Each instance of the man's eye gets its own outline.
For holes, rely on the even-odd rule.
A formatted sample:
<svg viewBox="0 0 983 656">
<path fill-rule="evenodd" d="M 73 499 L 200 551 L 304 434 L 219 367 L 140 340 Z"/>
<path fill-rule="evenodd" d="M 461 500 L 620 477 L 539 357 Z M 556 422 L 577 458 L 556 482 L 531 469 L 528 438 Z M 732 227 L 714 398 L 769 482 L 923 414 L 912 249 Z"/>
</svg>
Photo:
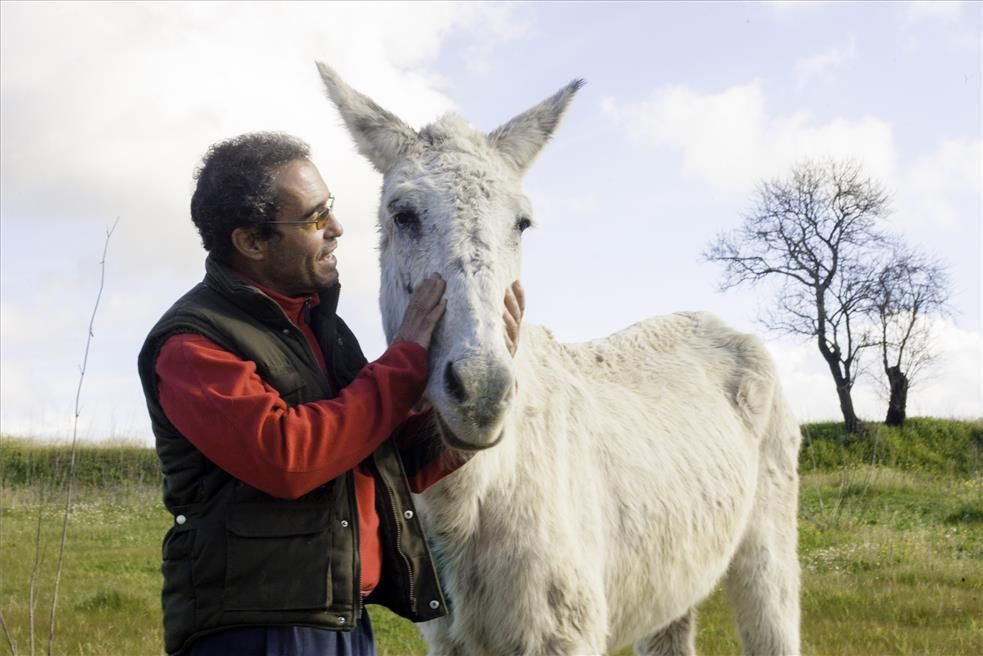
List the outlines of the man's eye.
<svg viewBox="0 0 983 656">
<path fill-rule="evenodd" d="M 322 230 L 326 225 L 331 215 L 331 210 L 325 210 L 317 216 L 314 225 L 317 230 Z"/>
<path fill-rule="evenodd" d="M 419 216 L 412 210 L 400 210 L 393 215 L 393 220 L 396 225 L 402 227 L 417 224 L 419 223 Z"/>
</svg>

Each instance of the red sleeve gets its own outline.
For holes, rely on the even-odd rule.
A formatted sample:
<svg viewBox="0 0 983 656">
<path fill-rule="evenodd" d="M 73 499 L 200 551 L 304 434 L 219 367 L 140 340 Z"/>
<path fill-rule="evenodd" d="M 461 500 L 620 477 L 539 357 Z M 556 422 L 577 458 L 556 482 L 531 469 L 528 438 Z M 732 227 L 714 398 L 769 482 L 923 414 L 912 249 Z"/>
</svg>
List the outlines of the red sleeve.
<svg viewBox="0 0 983 656">
<path fill-rule="evenodd" d="M 380 358 L 364 367 L 354 381 L 333 398 L 288 408 L 277 391 L 258 376 L 254 362 L 243 360 L 199 334 L 181 334 L 166 340 L 156 363 L 161 404 L 168 419 L 204 455 L 229 474 L 273 496 L 290 499 L 297 498 L 349 470 L 370 455 L 406 417 L 424 390 L 428 369 L 426 349 L 411 341 L 394 342 Z"/>
<path fill-rule="evenodd" d="M 413 415 L 400 426 L 394 438 L 404 464 L 411 491 L 415 493 L 421 493 L 468 462 L 474 453 L 448 449 L 441 440 L 434 425 L 433 411 L 429 409 L 424 412 Z"/>
</svg>

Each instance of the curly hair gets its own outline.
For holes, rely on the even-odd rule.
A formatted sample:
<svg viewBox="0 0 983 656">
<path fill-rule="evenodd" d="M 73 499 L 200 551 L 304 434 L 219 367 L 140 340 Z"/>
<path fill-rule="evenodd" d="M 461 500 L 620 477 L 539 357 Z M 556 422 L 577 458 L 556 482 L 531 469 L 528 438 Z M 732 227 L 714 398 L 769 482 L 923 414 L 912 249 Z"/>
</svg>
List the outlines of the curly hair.
<svg viewBox="0 0 983 656">
<path fill-rule="evenodd" d="M 271 132 L 259 132 L 240 135 L 210 146 L 194 176 L 197 182 L 191 201 L 191 217 L 201 237 L 204 248 L 222 261 L 229 261 L 233 248 L 230 235 L 238 227 L 256 227 L 262 237 L 268 238 L 274 233 L 273 226 L 262 222 L 274 220 L 279 209 L 278 198 L 274 183 L 274 171 L 281 165 L 294 160 L 309 159 L 310 149 L 306 143 L 290 135 Z"/>
</svg>

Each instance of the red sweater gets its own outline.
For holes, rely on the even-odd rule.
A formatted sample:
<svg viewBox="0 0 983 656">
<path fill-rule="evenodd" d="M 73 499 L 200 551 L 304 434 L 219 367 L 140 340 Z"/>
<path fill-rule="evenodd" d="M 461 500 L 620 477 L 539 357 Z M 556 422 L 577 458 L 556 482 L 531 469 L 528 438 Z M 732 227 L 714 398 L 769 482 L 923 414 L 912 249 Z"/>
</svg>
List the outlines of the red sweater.
<svg viewBox="0 0 983 656">
<path fill-rule="evenodd" d="M 349 471 L 353 471 L 359 516 L 362 594 L 367 596 L 380 580 L 382 555 L 373 477 L 362 462 L 402 423 L 400 446 L 412 448 L 412 440 L 429 416 L 411 414 L 411 407 L 420 399 L 426 383 L 428 367 L 426 350 L 415 342 L 397 341 L 377 360 L 365 366 L 356 378 L 334 398 L 288 408 L 277 391 L 257 375 L 255 362 L 243 360 L 199 334 L 181 334 L 167 339 L 156 362 L 161 405 L 172 424 L 213 463 L 234 477 L 274 497 L 294 499 Z M 316 306 L 319 297 L 290 298 L 256 285 L 281 306 L 289 319 L 302 331 L 326 374 L 325 358 L 305 320 L 304 301 Z M 444 450 L 436 459 L 419 469 L 410 479 L 411 490 L 418 493 L 461 466 L 465 460 Z"/>
</svg>

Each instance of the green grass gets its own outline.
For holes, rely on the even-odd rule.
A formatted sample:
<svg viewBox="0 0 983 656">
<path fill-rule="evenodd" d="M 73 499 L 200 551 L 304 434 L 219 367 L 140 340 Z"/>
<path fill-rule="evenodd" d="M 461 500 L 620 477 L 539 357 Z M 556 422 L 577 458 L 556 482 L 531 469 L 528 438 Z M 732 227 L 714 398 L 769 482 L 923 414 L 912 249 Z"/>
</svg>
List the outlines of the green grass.
<svg viewBox="0 0 983 656">
<path fill-rule="evenodd" d="M 800 507 L 800 559 L 803 570 L 803 635 L 806 652 L 818 654 L 983 654 L 983 527 L 967 509 L 983 512 L 983 481 L 978 477 L 964 478 L 870 466 L 845 472 L 808 474 L 803 477 Z"/>
<path fill-rule="evenodd" d="M 160 503 L 158 488 L 145 486 L 131 487 L 124 493 L 116 489 L 80 488 L 71 516 L 56 618 L 55 653 L 86 655 L 133 655 L 161 653 L 160 608 L 160 539 L 170 520 Z M 28 487 L 2 489 L 0 509 L 0 608 L 21 654 L 30 654 L 28 610 L 29 584 L 35 559 L 35 536 L 41 509 L 41 559 L 35 619 L 36 646 L 38 653 L 46 653 L 50 604 L 61 529 L 62 504 L 51 498 L 39 506 L 38 498 L 39 484 Z"/>
<path fill-rule="evenodd" d="M 981 423 L 918 419 L 903 431 L 881 430 L 876 455 L 872 444 L 842 434 L 834 424 L 806 425 L 807 442 L 803 451 L 799 531 L 802 572 L 802 628 L 804 652 L 817 655 L 926 654 L 983 654 L 983 485 L 978 456 Z M 161 653 L 159 593 L 160 539 L 170 522 L 160 499 L 156 465 L 148 449 L 116 454 L 109 447 L 80 459 L 88 468 L 71 514 L 68 546 L 58 608 L 55 653 L 133 656 Z M 34 560 L 35 532 L 41 510 L 42 562 L 36 618 L 37 653 L 45 653 L 52 577 L 61 525 L 59 487 L 65 450 L 4 438 L 0 445 L 0 609 L 21 654 L 29 654 L 28 583 Z M 699 606 L 697 650 L 706 656 L 740 653 L 727 598 L 719 589 Z M 426 653 L 415 626 L 377 607 L 371 608 L 381 655 Z M 114 461 L 127 475 L 110 471 Z M 40 503 L 41 490 L 54 490 Z M 17 459 L 8 457 L 16 445 Z"/>
</svg>

